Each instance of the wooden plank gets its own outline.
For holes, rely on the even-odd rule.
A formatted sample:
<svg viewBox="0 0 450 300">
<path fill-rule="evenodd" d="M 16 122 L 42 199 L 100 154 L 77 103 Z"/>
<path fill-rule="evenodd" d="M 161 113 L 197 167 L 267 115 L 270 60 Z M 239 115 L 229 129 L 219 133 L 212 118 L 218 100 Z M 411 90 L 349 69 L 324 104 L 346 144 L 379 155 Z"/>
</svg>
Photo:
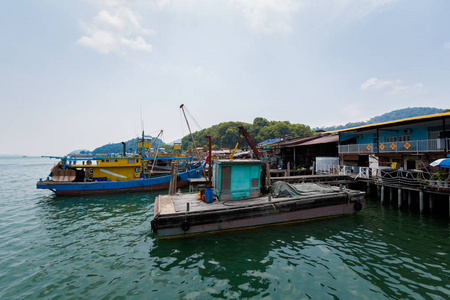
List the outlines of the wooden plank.
<svg viewBox="0 0 450 300">
<path fill-rule="evenodd" d="M 159 200 L 160 214 L 167 214 L 174 213 L 176 212 L 172 199 L 170 195 L 161 195 L 163 196 L 159 196 Z"/>
<path fill-rule="evenodd" d="M 208 179 L 204 178 L 189 178 L 188 181 L 190 183 L 205 183 L 205 185 L 208 181 Z"/>
</svg>

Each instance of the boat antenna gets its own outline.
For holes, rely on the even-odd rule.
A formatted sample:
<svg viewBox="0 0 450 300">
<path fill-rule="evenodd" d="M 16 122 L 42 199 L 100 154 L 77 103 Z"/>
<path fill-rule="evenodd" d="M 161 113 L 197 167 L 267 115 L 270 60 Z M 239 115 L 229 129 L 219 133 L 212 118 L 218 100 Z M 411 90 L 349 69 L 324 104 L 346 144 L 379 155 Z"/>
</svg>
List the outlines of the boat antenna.
<svg viewBox="0 0 450 300">
<path fill-rule="evenodd" d="M 142 107 L 140 107 L 140 112 L 141 126 L 142 132 L 144 132 L 144 124 L 142 116 Z"/>
<path fill-rule="evenodd" d="M 183 112 L 183 114 L 185 118 L 189 131 L 194 147 L 195 150 L 197 154 L 199 161 L 201 161 L 201 158 L 198 150 L 196 146 L 195 141 L 192 134 L 188 120 L 186 116 L 184 108 L 184 104 L 180 104 L 182 105 L 180 107 Z M 203 164 L 201 164 L 202 169 L 203 173 L 204 174 L 206 175 L 205 171 L 203 167 Z"/>
</svg>

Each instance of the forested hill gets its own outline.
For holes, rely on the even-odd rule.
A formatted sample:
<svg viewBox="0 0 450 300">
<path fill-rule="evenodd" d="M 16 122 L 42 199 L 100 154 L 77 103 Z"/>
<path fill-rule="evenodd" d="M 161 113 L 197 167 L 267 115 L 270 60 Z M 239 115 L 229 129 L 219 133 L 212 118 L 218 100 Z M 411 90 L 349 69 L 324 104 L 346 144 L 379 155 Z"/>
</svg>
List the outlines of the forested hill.
<svg viewBox="0 0 450 300">
<path fill-rule="evenodd" d="M 440 113 L 444 111 L 443 109 L 427 107 L 415 107 L 411 108 L 408 108 L 396 110 L 386 113 L 380 116 L 373 117 L 367 121 L 357 122 L 351 122 L 344 125 L 333 126 L 327 127 L 318 128 L 314 128 L 314 130 L 319 130 L 330 131 L 343 129 L 372 124 L 391 121 L 407 118 L 432 114 Z"/>
<path fill-rule="evenodd" d="M 255 144 L 270 139 L 286 136 L 296 137 L 311 136 L 315 134 L 308 125 L 300 124 L 292 124 L 288 121 L 269 121 L 264 118 L 258 117 L 254 119 L 252 124 L 240 122 L 226 122 L 218 124 L 206 129 L 193 133 L 194 139 L 197 147 L 208 148 L 208 142 L 206 136 L 212 136 L 212 141 L 213 149 L 230 148 L 234 148 L 238 140 L 240 135 L 238 127 L 243 125 L 247 130 Z M 189 149 L 192 143 L 191 137 L 188 135 L 182 138 L 182 146 L 184 150 Z M 243 147 L 248 146 L 244 138 L 242 140 L 240 145 Z"/>
</svg>

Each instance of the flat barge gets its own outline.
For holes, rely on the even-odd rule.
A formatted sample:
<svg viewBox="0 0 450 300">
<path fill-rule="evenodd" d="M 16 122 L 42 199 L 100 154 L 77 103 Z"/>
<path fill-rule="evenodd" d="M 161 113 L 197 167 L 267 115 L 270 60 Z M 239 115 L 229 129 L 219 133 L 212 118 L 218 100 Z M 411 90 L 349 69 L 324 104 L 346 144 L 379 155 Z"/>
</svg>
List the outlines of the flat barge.
<svg viewBox="0 0 450 300">
<path fill-rule="evenodd" d="M 269 195 L 250 199 L 223 201 L 216 200 L 212 203 L 206 203 L 198 199 L 197 193 L 166 195 L 156 197 L 154 208 L 154 218 L 151 223 L 153 234 L 159 239 L 186 237 L 206 233 L 210 233 L 293 222 L 308 221 L 317 219 L 349 215 L 361 210 L 365 207 L 365 192 L 350 190 L 338 190 L 320 195 L 310 195 L 295 197 L 284 197 L 274 198 Z"/>
</svg>

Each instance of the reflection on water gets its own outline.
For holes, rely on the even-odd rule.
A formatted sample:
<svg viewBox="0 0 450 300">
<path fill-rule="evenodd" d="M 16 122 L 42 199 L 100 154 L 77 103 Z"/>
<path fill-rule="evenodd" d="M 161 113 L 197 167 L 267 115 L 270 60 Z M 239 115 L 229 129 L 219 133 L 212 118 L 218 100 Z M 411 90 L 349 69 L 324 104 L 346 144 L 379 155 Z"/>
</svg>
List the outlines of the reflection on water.
<svg viewBox="0 0 450 300">
<path fill-rule="evenodd" d="M 167 285 L 174 281 L 173 272 L 192 270 L 190 275 L 198 281 L 209 283 L 207 292 L 191 291 L 196 295 L 214 294 L 223 297 L 248 297 L 270 295 L 274 293 L 295 297 L 320 297 L 325 294 L 342 299 L 357 297 L 380 298 L 420 298 L 426 295 L 433 298 L 446 298 L 449 291 L 449 233 L 447 225 L 435 236 L 436 229 L 416 219 L 415 224 L 410 230 L 418 233 L 420 227 L 429 229 L 413 235 L 405 234 L 402 228 L 409 227 L 410 219 L 401 220 L 394 219 L 391 213 L 379 214 L 380 207 L 370 202 L 367 213 L 332 220 L 266 228 L 252 231 L 227 233 L 185 240 L 161 241 L 150 251 L 150 255 L 155 257 L 158 279 Z"/>
<path fill-rule="evenodd" d="M 0 161 L 1 174 L 9 186 L 1 190 L 0 231 L 0 299 L 79 298 L 183 298 L 191 299 L 230 298 L 345 299 L 447 299 L 450 292 L 450 227 L 447 219 L 423 216 L 381 205 L 373 199 L 369 201 L 366 209 L 355 215 L 321 221 L 207 235 L 186 239 L 156 241 L 150 231 L 155 193 L 95 196 L 89 197 L 57 198 L 49 193 L 35 189 L 36 178 L 47 172 L 52 164 L 48 161 L 28 160 L 29 164 Z"/>
</svg>

